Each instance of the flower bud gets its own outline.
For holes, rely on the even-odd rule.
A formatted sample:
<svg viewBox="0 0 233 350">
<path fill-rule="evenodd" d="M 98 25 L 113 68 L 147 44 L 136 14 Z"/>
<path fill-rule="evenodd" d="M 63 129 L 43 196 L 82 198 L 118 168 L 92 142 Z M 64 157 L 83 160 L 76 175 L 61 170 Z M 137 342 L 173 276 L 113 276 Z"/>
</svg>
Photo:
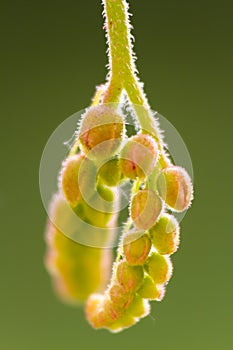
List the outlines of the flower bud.
<svg viewBox="0 0 233 350">
<path fill-rule="evenodd" d="M 78 181 L 78 176 L 80 165 L 84 157 L 78 154 L 68 158 L 67 159 L 63 164 L 63 166 L 61 176 L 61 186 L 65 197 L 70 206 L 75 207 L 80 199 L 81 195 L 79 186 Z"/>
<path fill-rule="evenodd" d="M 105 324 L 105 319 L 100 317 L 99 318 L 104 296 L 100 294 L 91 294 L 86 302 L 85 311 L 86 318 L 91 325 L 95 328 L 100 328 L 104 326 Z"/>
<path fill-rule="evenodd" d="M 162 202 L 158 195 L 154 191 L 148 190 L 142 190 L 133 196 L 131 204 L 130 213 L 131 211 L 131 217 L 135 225 L 139 229 L 146 230 L 153 226 L 157 220 L 162 210 L 163 206 Z"/>
<path fill-rule="evenodd" d="M 131 305 L 129 306 L 128 311 L 131 315 L 137 318 L 142 318 L 147 316 L 150 312 L 150 306 L 147 300 L 143 299 L 142 297 L 137 294 L 136 295 Z"/>
<path fill-rule="evenodd" d="M 67 158 L 63 163 L 60 179 L 60 185 L 62 189 L 64 195 L 69 205 L 74 208 L 78 203 L 83 195 L 85 193 L 85 199 L 89 197 L 94 189 L 95 177 L 95 169 L 94 165 L 91 161 L 80 154 L 76 154 Z"/>
<path fill-rule="evenodd" d="M 98 199 L 97 200 L 99 199 L 102 203 L 101 199 L 102 197 L 103 201 L 103 202 L 106 206 L 106 202 L 105 204 L 104 201 L 109 202 L 113 202 L 114 200 L 114 192 L 110 189 L 105 186 L 98 184 L 97 189 L 97 191 L 101 198 L 96 198 Z M 109 203 L 108 206 L 109 208 Z"/>
<path fill-rule="evenodd" d="M 151 300 L 157 300 L 160 296 L 160 292 L 156 286 L 155 282 L 153 281 L 151 277 L 147 275 L 147 276 L 144 277 L 144 279 L 143 283 L 141 287 L 138 291 L 137 293 L 143 298 Z"/>
<path fill-rule="evenodd" d="M 154 247 L 155 247 L 159 254 L 164 255 L 168 255 L 172 254 L 177 250 L 179 243 L 179 225 L 177 221 L 173 216 L 167 214 L 163 214 L 158 221 L 149 231 Z"/>
<path fill-rule="evenodd" d="M 123 176 L 123 175 L 119 167 L 119 163 L 118 159 L 112 159 L 108 161 L 101 166 L 98 172 L 98 175 L 100 179 L 103 183 L 104 184 L 111 187 L 117 186 L 120 181 L 122 180 Z"/>
<path fill-rule="evenodd" d="M 150 238 L 147 233 L 142 234 L 142 232 L 130 232 L 124 237 L 123 242 L 123 248 L 125 257 L 129 265 L 133 266 L 136 265 L 144 265 L 151 248 L 151 242 Z"/>
<path fill-rule="evenodd" d="M 122 316 L 107 327 L 111 332 L 116 333 L 121 331 L 126 328 L 127 328 L 135 324 L 137 321 L 132 315 L 127 312 L 125 312 Z"/>
<path fill-rule="evenodd" d="M 101 197 L 106 194 L 107 198 L 111 199 L 111 193 L 106 193 L 102 192 L 102 196 L 99 195 L 96 193 L 86 202 L 83 198 L 74 209 L 75 213 L 85 222 L 96 227 L 100 227 L 105 228 L 107 224 L 110 220 L 112 216 L 111 209 L 112 204 L 106 201 Z"/>
<path fill-rule="evenodd" d="M 168 207 L 176 211 L 181 212 L 188 208 L 191 203 L 193 196 L 193 190 L 191 180 L 189 176 L 186 171 L 182 167 L 176 166 L 172 166 L 163 170 L 158 177 L 157 182 L 157 188 L 160 196 L 166 203 Z"/>
<path fill-rule="evenodd" d="M 118 321 L 122 314 L 123 313 L 118 310 L 117 310 L 113 304 L 108 298 L 106 295 L 102 295 L 94 294 L 94 297 L 90 296 L 87 302 L 86 307 L 86 312 L 87 318 L 91 325 L 95 328 L 101 328 L 112 329 L 113 325 Z M 95 307 L 95 299 L 97 296 L 97 304 Z M 99 297 L 99 301 L 98 303 L 98 299 Z"/>
<path fill-rule="evenodd" d="M 107 316 L 108 320 L 107 324 L 111 324 L 117 320 L 123 315 L 124 311 L 124 310 L 121 309 L 111 301 L 109 297 L 105 295 L 105 297 L 103 305 L 103 309 Z"/>
<path fill-rule="evenodd" d="M 119 325 L 119 321 L 122 317 L 122 312 L 118 311 L 110 300 L 105 295 L 97 294 L 93 294 L 88 298 L 85 309 L 86 317 L 90 324 L 95 328 L 104 328 L 116 331 L 118 329 L 123 327 Z"/>
<path fill-rule="evenodd" d="M 137 178 L 143 179 L 150 174 L 153 170 L 156 164 L 158 157 L 158 147 L 156 141 L 150 136 L 146 134 L 138 134 L 131 137 L 127 142 L 123 148 L 120 154 L 120 158 L 119 162 L 122 173 L 127 177 L 131 179 L 135 179 Z"/>
<path fill-rule="evenodd" d="M 171 261 L 167 258 L 157 253 L 153 252 L 148 259 L 146 265 L 145 264 L 145 269 L 147 272 L 152 278 L 156 284 L 163 284 L 169 280 L 172 274 L 172 268 Z"/>
<path fill-rule="evenodd" d="M 112 106 L 103 104 L 103 105 L 94 106 L 90 107 L 84 115 L 80 128 L 79 132 L 79 136 L 80 146 L 83 152 L 91 159 L 105 159 L 110 157 L 114 155 L 119 147 L 121 143 L 124 130 L 124 121 L 122 116 L 116 112 Z"/>
<path fill-rule="evenodd" d="M 72 211 L 68 206 L 63 197 L 60 193 L 54 196 L 49 209 L 49 213 L 50 219 L 47 226 L 46 235 L 46 241 L 48 245 L 45 262 L 46 266 L 52 276 L 56 293 L 65 301 L 79 303 L 84 301 L 91 293 L 105 288 L 110 277 L 112 264 L 112 252 L 107 249 L 99 249 L 80 244 L 64 235 L 55 225 L 56 223 L 60 227 L 57 221 L 61 214 L 64 214 L 65 220 L 69 221 L 70 214 L 74 215 Z M 63 226 L 64 232 L 67 233 L 66 228 L 68 226 Z M 68 211 L 64 210 L 68 207 Z"/>
<path fill-rule="evenodd" d="M 83 246 L 78 244 L 79 246 L 79 250 L 77 250 L 77 255 L 76 260 L 72 259 L 68 259 L 66 255 L 62 253 L 58 253 L 57 257 L 54 263 L 57 271 L 70 296 L 74 299 L 78 301 L 83 301 L 92 293 L 96 290 L 103 281 L 102 280 L 101 272 L 100 268 L 101 260 L 101 255 L 98 249 Z M 88 270 L 86 270 L 86 266 L 90 266 Z"/>
<path fill-rule="evenodd" d="M 143 282 L 143 278 L 144 274 L 143 269 L 141 266 L 129 266 L 127 262 L 125 261 L 121 261 L 117 267 L 116 275 L 118 281 L 125 291 L 133 293 L 133 292 L 138 290 Z"/>
<path fill-rule="evenodd" d="M 123 309 L 127 309 L 127 308 L 133 300 L 134 296 L 132 293 L 126 292 L 125 293 L 125 289 L 121 286 L 122 285 L 116 284 L 112 286 L 109 291 L 109 295 L 111 300 L 118 308 Z"/>
</svg>

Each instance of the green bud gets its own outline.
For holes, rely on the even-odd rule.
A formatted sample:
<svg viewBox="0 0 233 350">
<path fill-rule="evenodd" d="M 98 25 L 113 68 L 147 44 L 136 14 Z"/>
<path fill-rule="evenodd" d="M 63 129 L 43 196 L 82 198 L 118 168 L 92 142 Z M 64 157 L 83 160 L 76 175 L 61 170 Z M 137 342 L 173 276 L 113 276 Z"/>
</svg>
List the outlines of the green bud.
<svg viewBox="0 0 233 350">
<path fill-rule="evenodd" d="M 121 261 L 117 267 L 117 269 L 116 273 L 117 279 L 120 284 L 126 292 L 130 292 L 132 293 L 138 290 L 143 282 L 143 278 L 144 274 L 143 269 L 141 266 L 129 266 L 127 262 L 125 261 Z"/>
<path fill-rule="evenodd" d="M 94 285 L 98 286 L 100 281 L 100 274 L 95 275 L 93 274 L 87 278 L 84 273 L 80 273 L 84 267 L 83 262 L 85 261 L 80 262 L 76 262 L 73 260 L 69 260 L 60 255 L 58 255 L 54 261 L 54 265 L 57 271 L 58 276 L 60 276 L 60 280 L 63 281 L 64 287 L 67 291 L 67 293 L 70 297 L 72 299 L 80 301 L 84 301 L 87 297 L 87 296 L 93 292 L 93 287 Z M 90 278 L 94 278 L 91 281 Z M 82 288 L 79 287 L 82 286 Z"/>
<path fill-rule="evenodd" d="M 110 189 L 105 186 L 98 184 L 97 189 L 98 194 L 100 195 L 103 200 L 109 202 L 113 202 L 114 200 L 114 192 Z"/>
<path fill-rule="evenodd" d="M 131 179 L 135 179 L 137 178 L 143 179 L 150 174 L 153 170 L 156 164 L 158 157 L 158 147 L 156 141 L 150 136 L 146 134 L 139 134 L 130 138 L 125 145 L 122 150 L 120 154 L 120 158 L 119 162 L 122 173 L 127 177 Z"/>
<path fill-rule="evenodd" d="M 157 223 L 149 230 L 149 232 L 151 236 L 152 242 L 159 254 L 166 255 L 170 255 L 174 253 L 177 249 L 179 244 L 179 225 L 177 221 L 173 216 L 167 214 L 163 214 L 165 215 L 161 216 Z"/>
<path fill-rule="evenodd" d="M 130 213 L 131 211 L 131 217 L 135 225 L 139 229 L 146 230 L 153 226 L 157 220 L 163 208 L 163 205 L 161 200 L 155 192 L 150 190 L 142 190 L 133 196 L 131 204 Z"/>
<path fill-rule="evenodd" d="M 102 165 L 99 170 L 98 175 L 102 182 L 106 185 L 112 187 L 117 186 L 120 181 L 122 180 L 123 176 L 123 175 L 119 167 L 119 163 L 118 159 L 111 159 Z"/>
<path fill-rule="evenodd" d="M 147 272 L 152 278 L 156 284 L 163 284 L 167 282 L 171 277 L 172 273 L 172 268 L 171 261 L 167 258 L 157 253 L 153 252 L 149 257 L 146 264 L 145 265 L 145 269 Z"/>
<path fill-rule="evenodd" d="M 143 299 L 142 297 L 137 294 L 136 295 L 131 305 L 129 306 L 128 311 L 131 315 L 137 318 L 142 318 L 147 316 L 150 312 L 150 306 L 147 300 Z"/>
<path fill-rule="evenodd" d="M 133 266 L 136 265 L 144 265 L 151 248 L 151 242 L 150 238 L 147 233 L 142 234 L 142 232 L 130 232 L 124 237 L 123 242 L 123 248 L 125 257 L 129 265 Z"/>
<path fill-rule="evenodd" d="M 103 105 L 94 106 L 90 107 L 84 115 L 80 128 L 79 132 L 79 136 L 80 146 L 83 152 L 91 159 L 106 159 L 114 155 L 119 147 L 121 143 L 124 131 L 124 121 L 122 116 L 116 112 L 112 106 L 103 104 Z"/>
<path fill-rule="evenodd" d="M 157 182 L 157 187 L 160 197 L 167 203 L 168 207 L 176 211 L 181 212 L 188 208 L 190 206 L 193 196 L 193 189 L 190 177 L 187 173 L 182 167 L 174 166 L 170 166 L 162 171 L 158 177 Z"/>
<path fill-rule="evenodd" d="M 141 287 L 138 291 L 137 293 L 143 298 L 151 300 L 157 300 L 160 296 L 160 292 L 156 286 L 155 282 L 153 281 L 151 277 L 147 275 L 147 276 L 144 277 L 144 279 L 143 283 Z"/>
<path fill-rule="evenodd" d="M 131 326 L 135 324 L 137 321 L 132 315 L 127 312 L 125 312 L 122 316 L 110 325 L 107 328 L 112 331 L 110 332 L 116 333 L 122 331 L 122 330 Z"/>
<path fill-rule="evenodd" d="M 52 222 L 57 222 L 57 218 L 64 212 L 67 220 L 69 220 L 69 213 L 73 213 L 70 209 L 68 212 L 59 210 L 59 207 L 63 208 L 65 202 L 65 208 L 68 207 L 63 197 L 59 194 L 56 194 L 53 199 L 50 206 L 50 220 L 47 226 L 46 234 L 47 250 L 45 261 L 46 266 L 53 279 L 53 283 L 56 293 L 60 297 L 66 302 L 79 303 L 85 301 L 90 294 L 101 288 L 104 288 L 107 284 L 111 273 L 112 257 L 111 251 L 107 249 L 101 249 L 85 246 L 74 241 L 66 236 L 61 232 L 57 228 Z"/>
<path fill-rule="evenodd" d="M 101 260 L 100 262 L 101 255 L 97 252 L 92 253 L 91 251 L 85 250 L 83 246 L 79 245 L 79 249 L 78 254 L 80 261 L 76 262 L 73 257 L 71 259 L 66 256 L 67 252 L 57 252 L 53 249 L 48 250 L 45 260 L 46 266 L 53 278 L 53 284 L 57 295 L 67 302 L 78 303 L 85 301 L 87 297 L 97 289 L 103 282 L 100 270 Z M 87 273 L 84 273 L 84 268 L 88 262 L 91 271 L 88 271 L 89 277 L 87 277 Z M 92 254 L 91 259 L 87 259 L 87 254 Z"/>
<path fill-rule="evenodd" d="M 109 189 L 104 189 L 103 187 L 99 188 L 100 193 L 95 193 L 87 202 L 83 199 L 79 201 L 78 205 L 74 209 L 75 213 L 85 222 L 91 225 L 104 228 L 108 223 L 112 217 L 112 213 L 110 212 L 111 206 L 113 211 L 113 202 L 110 202 L 112 198 L 114 199 L 113 192 Z"/>
</svg>

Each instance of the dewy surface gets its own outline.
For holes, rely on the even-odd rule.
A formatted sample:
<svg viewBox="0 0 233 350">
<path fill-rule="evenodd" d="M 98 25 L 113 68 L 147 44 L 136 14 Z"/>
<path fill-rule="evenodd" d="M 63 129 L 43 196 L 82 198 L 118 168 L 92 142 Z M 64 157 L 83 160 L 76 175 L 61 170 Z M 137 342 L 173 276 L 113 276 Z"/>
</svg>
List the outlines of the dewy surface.
<svg viewBox="0 0 233 350">
<path fill-rule="evenodd" d="M 190 206 L 193 195 L 191 179 L 185 169 L 173 163 L 166 150 L 158 123 L 148 103 L 136 73 L 129 23 L 128 4 L 123 0 L 104 0 L 105 27 L 109 49 L 109 71 L 107 83 L 98 87 L 91 106 L 84 112 L 69 154 L 63 162 L 58 179 L 58 190 L 51 201 L 49 217 L 46 233 L 47 250 L 45 262 L 52 279 L 57 294 L 64 300 L 73 304 L 85 303 L 85 312 L 87 320 L 95 328 L 105 328 L 112 332 L 118 332 L 133 325 L 150 312 L 150 300 L 160 301 L 164 297 L 167 284 L 171 277 L 173 269 L 170 257 L 178 248 L 180 233 L 179 223 L 170 212 L 183 212 Z M 66 227 L 72 227 L 73 217 L 79 218 L 79 230 L 88 235 L 87 225 L 93 228 L 94 239 L 98 241 L 99 247 L 105 247 L 107 242 L 112 241 L 120 221 L 124 222 L 115 262 L 111 250 L 85 246 L 67 236 Z M 122 98 L 127 99 L 128 106 L 132 106 L 135 117 L 135 129 L 128 131 L 122 104 Z M 118 185 L 130 184 L 129 204 L 123 215 L 120 209 L 122 199 L 117 191 Z M 60 221 L 64 227 L 60 230 Z M 100 230 L 104 230 L 104 234 L 100 235 Z"/>
</svg>

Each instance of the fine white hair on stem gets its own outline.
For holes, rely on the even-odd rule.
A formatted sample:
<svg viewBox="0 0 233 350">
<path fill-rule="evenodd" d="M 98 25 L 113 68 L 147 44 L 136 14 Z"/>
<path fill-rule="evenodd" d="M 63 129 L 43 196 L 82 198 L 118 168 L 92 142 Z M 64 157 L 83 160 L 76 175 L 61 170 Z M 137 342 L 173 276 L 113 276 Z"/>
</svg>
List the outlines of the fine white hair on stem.
<svg viewBox="0 0 233 350">
<path fill-rule="evenodd" d="M 145 106 L 149 107 L 146 95 L 143 90 L 143 83 L 139 80 L 138 76 L 139 72 L 136 66 L 136 63 L 137 57 L 134 51 L 134 47 L 133 42 L 135 42 L 135 39 L 131 31 L 133 28 L 132 24 L 130 22 L 130 18 L 132 15 L 129 11 L 129 4 L 126 0 L 122 0 L 122 7 L 124 8 L 125 18 L 125 24 L 127 28 L 128 50 L 130 55 L 130 59 L 129 68 L 136 82 L 140 88 L 142 93 Z M 107 7 L 106 0 L 102 0 L 102 4 L 104 8 L 102 13 L 105 22 L 104 23 L 104 28 L 106 31 L 105 37 L 106 35 L 107 48 L 108 64 L 106 65 L 108 70 L 107 76 L 106 79 L 109 84 L 112 75 L 111 73 L 112 65 L 112 61 L 110 45 L 110 41 L 108 25 L 108 20 L 107 16 L 106 7 Z"/>
</svg>

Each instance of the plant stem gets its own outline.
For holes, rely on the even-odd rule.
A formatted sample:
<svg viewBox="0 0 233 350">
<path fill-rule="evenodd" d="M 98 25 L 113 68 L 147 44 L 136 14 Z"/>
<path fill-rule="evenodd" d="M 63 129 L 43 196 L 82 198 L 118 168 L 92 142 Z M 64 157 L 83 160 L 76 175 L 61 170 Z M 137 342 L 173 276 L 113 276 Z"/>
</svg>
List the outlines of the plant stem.
<svg viewBox="0 0 233 350">
<path fill-rule="evenodd" d="M 137 70 L 135 65 L 133 49 L 131 39 L 128 6 L 127 0 L 102 0 L 104 7 L 105 25 L 109 57 L 109 79 L 107 85 L 107 87 L 103 85 L 97 88 L 97 90 L 92 102 L 92 105 L 98 105 L 101 99 L 103 103 L 119 103 L 123 90 L 125 90 L 129 99 L 132 104 L 141 127 L 141 131 L 151 134 L 156 140 L 161 154 L 160 161 L 162 168 L 170 163 L 164 151 L 162 136 L 161 137 L 158 124 L 148 103 L 147 99 L 143 90 L 143 86 L 140 82 L 136 74 Z M 73 154 L 75 150 L 71 149 L 71 154 Z"/>
<path fill-rule="evenodd" d="M 163 151 L 163 143 L 159 128 L 151 110 L 141 84 L 136 74 L 136 68 L 134 60 L 134 56 L 131 39 L 128 6 L 126 0 L 103 0 L 104 8 L 106 35 L 109 48 L 109 62 L 110 74 L 108 84 L 103 99 L 103 103 L 115 103 L 119 102 L 122 91 L 125 90 L 134 108 L 140 125 L 142 130 L 153 135 L 157 142 L 162 155 L 163 160 L 166 158 Z M 168 163 L 166 160 L 164 164 Z"/>
<path fill-rule="evenodd" d="M 149 109 L 148 103 L 144 93 L 136 75 L 136 68 L 134 60 L 134 56 L 131 39 L 128 6 L 126 0 L 103 0 L 104 8 L 104 13 L 106 21 L 105 24 L 109 55 L 109 62 L 110 74 L 108 86 L 104 98 L 104 103 L 113 102 L 118 102 L 122 90 L 125 89 L 132 103 L 143 106 Z"/>
<path fill-rule="evenodd" d="M 126 81 L 130 79 L 133 73 L 134 62 L 133 61 L 133 55 L 129 32 L 129 28 L 127 8 L 127 4 L 125 0 L 103 0 L 105 20 L 105 26 L 107 34 L 107 41 L 109 48 L 109 61 L 110 75 L 107 89 L 103 101 L 105 103 L 118 102 Z"/>
<path fill-rule="evenodd" d="M 148 103 L 142 88 L 136 75 L 136 68 L 134 60 L 134 56 L 131 39 L 128 6 L 126 0 L 103 0 L 104 8 L 104 13 L 106 21 L 105 24 L 107 41 L 109 48 L 109 61 L 110 75 L 108 87 L 104 99 L 104 103 L 111 102 L 118 102 L 119 94 L 125 89 L 132 103 L 143 106 L 148 109 L 149 109 Z"/>
</svg>

